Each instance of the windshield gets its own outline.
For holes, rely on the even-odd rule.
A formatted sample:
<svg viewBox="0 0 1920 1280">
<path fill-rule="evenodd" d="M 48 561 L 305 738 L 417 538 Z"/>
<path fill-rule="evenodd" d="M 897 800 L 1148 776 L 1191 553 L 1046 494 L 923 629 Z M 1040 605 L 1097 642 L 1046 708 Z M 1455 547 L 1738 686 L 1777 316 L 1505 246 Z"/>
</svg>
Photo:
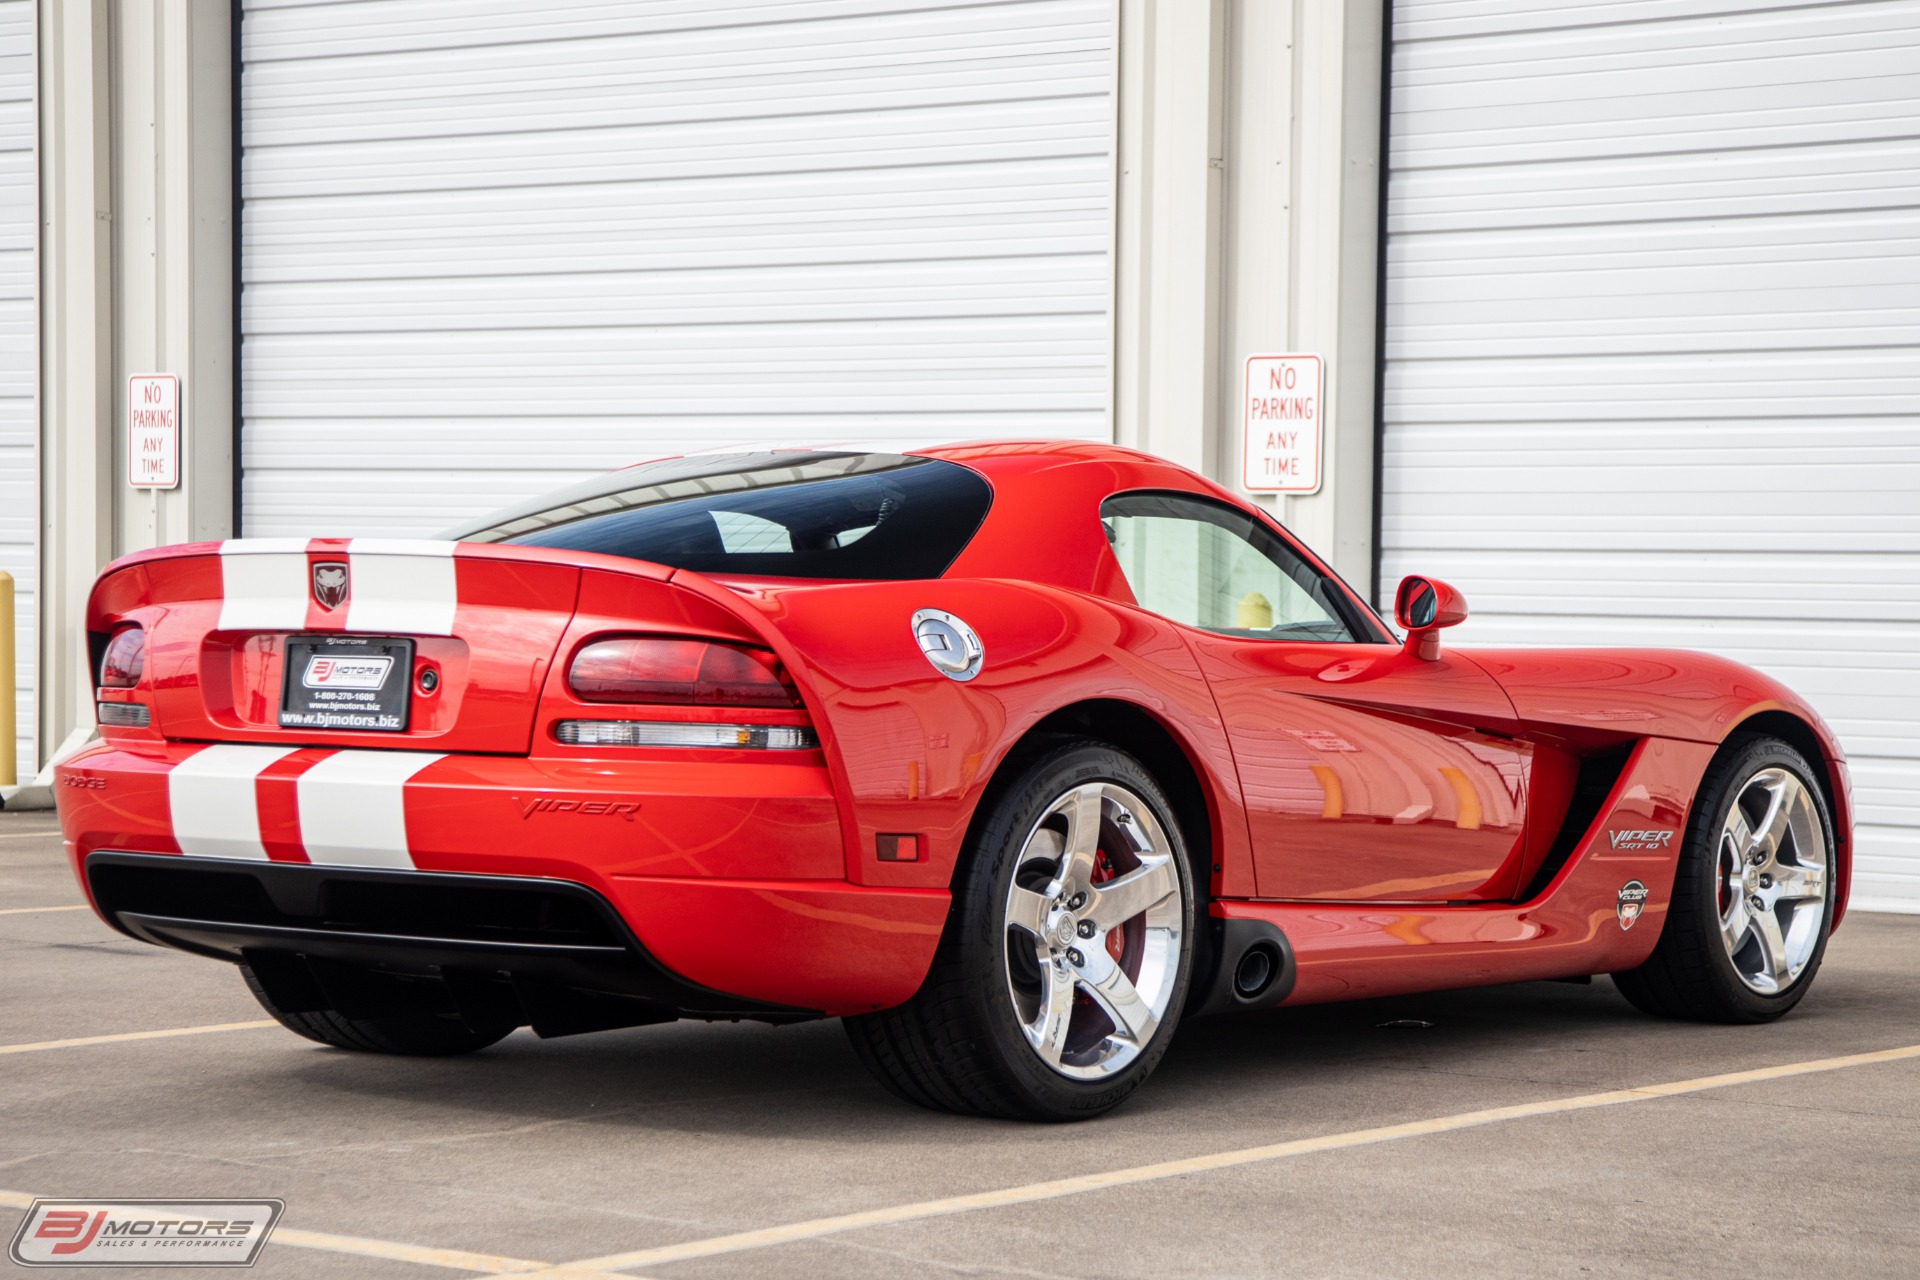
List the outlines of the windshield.
<svg viewBox="0 0 1920 1280">
<path fill-rule="evenodd" d="M 711 574 L 857 580 L 938 578 L 966 546 L 987 512 L 992 492 L 983 478 L 960 465 L 932 459 L 873 453 L 772 452 L 678 458 L 611 473 L 495 514 L 479 524 L 447 532 L 452 540 L 536 546 L 617 555 Z"/>
</svg>

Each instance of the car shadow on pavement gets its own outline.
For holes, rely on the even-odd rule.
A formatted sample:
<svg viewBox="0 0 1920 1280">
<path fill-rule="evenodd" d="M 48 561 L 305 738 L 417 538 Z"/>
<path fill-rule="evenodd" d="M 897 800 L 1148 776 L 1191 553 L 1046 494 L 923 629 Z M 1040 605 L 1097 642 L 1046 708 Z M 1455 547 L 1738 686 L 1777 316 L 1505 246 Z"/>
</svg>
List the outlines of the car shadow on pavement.
<svg viewBox="0 0 1920 1280">
<path fill-rule="evenodd" d="M 461 1059 L 388 1058 L 293 1044 L 260 1068 L 263 1088 L 296 1086 L 309 1104 L 457 1108 L 468 1123 L 582 1122 L 665 1132 L 843 1139 L 851 1131 L 883 1123 L 890 1141 L 936 1131 L 955 1139 L 955 1125 L 1001 1132 L 1006 1122 L 929 1113 L 895 1099 L 868 1076 L 834 1022 L 785 1026 L 683 1023 L 543 1041 L 524 1031 L 482 1053 Z M 1646 1019 L 1601 979 L 1591 986 L 1537 983 L 1200 1019 L 1182 1027 L 1155 1077 L 1124 1107 L 1094 1127 L 1192 1121 L 1209 1128 L 1212 1118 L 1284 1108 L 1284 1096 L 1349 1083 L 1359 1071 L 1445 1073 L 1460 1077 L 1545 1078 L 1575 1086 L 1604 1077 L 1635 1046 L 1718 1030 Z"/>
</svg>

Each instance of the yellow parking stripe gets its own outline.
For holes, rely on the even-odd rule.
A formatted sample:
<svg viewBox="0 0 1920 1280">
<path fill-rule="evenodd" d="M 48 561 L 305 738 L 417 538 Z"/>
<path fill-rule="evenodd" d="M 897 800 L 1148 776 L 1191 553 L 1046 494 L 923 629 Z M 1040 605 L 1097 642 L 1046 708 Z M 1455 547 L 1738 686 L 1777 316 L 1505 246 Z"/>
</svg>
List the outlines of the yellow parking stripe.
<svg viewBox="0 0 1920 1280">
<path fill-rule="evenodd" d="M 1610 1091 L 1572 1096 L 1211 1154 L 1064 1179 L 847 1214 L 583 1260 L 565 1266 L 605 1271 L 665 1264 L 757 1249 L 859 1229 L 1021 1204 L 1146 1182 L 1558 1113 L 1647 1101 L 1702 1091 L 1920 1057 L 1920 1044 Z M 536 1273 L 530 1280 L 559 1280 L 563 1272 Z"/>
<path fill-rule="evenodd" d="M 8 1045 L 0 1045 L 0 1055 L 14 1054 L 124 1042 L 188 1036 L 273 1027 L 280 1025 L 270 1019 L 179 1028 L 123 1033 Z"/>
<path fill-rule="evenodd" d="M 437 1249 L 364 1238 L 282 1228 L 277 1228 L 271 1238 L 270 1245 L 284 1245 L 330 1252 L 352 1254 L 484 1274 L 518 1274 L 538 1272 L 548 1265 L 537 1261 L 443 1249 Z"/>
<path fill-rule="evenodd" d="M 78 911 L 82 911 L 90 909 L 84 904 L 0 909 L 0 916 L 7 916 L 21 914 Z"/>
</svg>

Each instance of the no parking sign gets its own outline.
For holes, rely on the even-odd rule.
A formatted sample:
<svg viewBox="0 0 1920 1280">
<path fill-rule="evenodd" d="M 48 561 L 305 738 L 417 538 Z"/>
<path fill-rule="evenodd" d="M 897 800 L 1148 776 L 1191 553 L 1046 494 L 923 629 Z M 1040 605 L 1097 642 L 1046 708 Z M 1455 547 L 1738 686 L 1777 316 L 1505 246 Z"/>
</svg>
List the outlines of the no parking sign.
<svg viewBox="0 0 1920 1280">
<path fill-rule="evenodd" d="M 1322 481 L 1322 359 L 1316 354 L 1254 355 L 1246 357 L 1243 402 L 1243 488 L 1251 493 L 1308 494 L 1318 492 Z"/>
<path fill-rule="evenodd" d="M 128 482 L 133 488 L 174 489 L 180 484 L 180 389 L 177 375 L 146 374 L 129 377 L 127 438 L 128 442 Z"/>
</svg>

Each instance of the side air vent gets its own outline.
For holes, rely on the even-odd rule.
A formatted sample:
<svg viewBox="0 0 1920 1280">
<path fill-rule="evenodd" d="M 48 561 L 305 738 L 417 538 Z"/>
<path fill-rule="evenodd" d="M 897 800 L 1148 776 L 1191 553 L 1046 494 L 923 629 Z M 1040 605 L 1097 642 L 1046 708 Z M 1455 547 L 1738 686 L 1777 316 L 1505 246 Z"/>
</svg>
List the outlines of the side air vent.
<svg viewBox="0 0 1920 1280">
<path fill-rule="evenodd" d="M 1540 895 L 1554 879 L 1592 828 L 1606 799 L 1613 791 L 1633 754 L 1636 743 L 1628 742 L 1583 758 L 1578 769 L 1574 790 L 1562 823 L 1545 858 L 1522 897 L 1522 901 L 1531 901 Z"/>
</svg>

